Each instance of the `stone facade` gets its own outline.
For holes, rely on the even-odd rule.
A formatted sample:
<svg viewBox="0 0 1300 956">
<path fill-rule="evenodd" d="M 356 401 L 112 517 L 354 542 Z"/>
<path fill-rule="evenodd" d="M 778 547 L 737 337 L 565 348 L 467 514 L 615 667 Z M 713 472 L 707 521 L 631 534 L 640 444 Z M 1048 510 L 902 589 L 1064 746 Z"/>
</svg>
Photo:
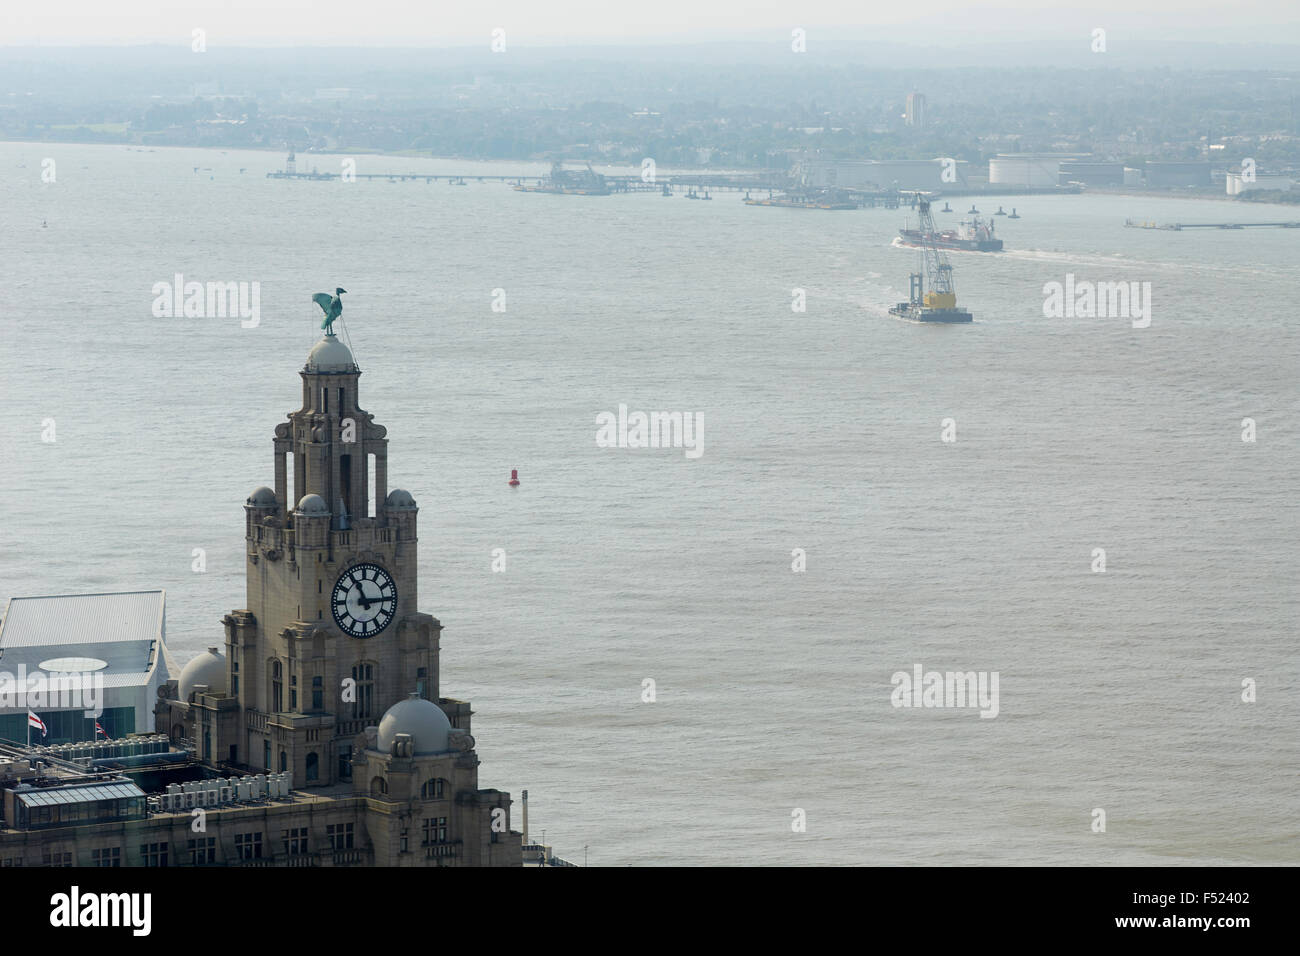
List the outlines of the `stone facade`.
<svg viewBox="0 0 1300 956">
<path fill-rule="evenodd" d="M 302 406 L 274 429 L 274 489 L 260 488 L 245 501 L 247 606 L 224 616 L 226 688 L 169 686 L 160 690 L 155 725 L 176 743 L 190 745 L 204 762 L 230 772 L 291 772 L 295 787 L 326 792 L 348 789 L 358 794 L 377 863 L 391 862 L 403 841 L 409 846 L 414 817 L 389 802 L 418 800 L 433 761 L 452 806 L 441 816 L 462 851 L 456 862 L 519 864 L 520 838 L 508 830 L 509 794 L 479 790 L 468 703 L 440 697 L 440 621 L 418 610 L 417 507 L 407 491 L 387 489 L 387 431 L 359 405 L 358 370 L 347 349 L 330 334 L 314 348 L 302 372 Z M 449 719 L 459 750 L 452 756 L 394 756 L 373 751 L 375 726 L 390 706 L 411 696 L 437 704 Z M 334 616 L 336 611 L 365 617 L 382 593 L 369 581 L 349 606 L 337 600 L 336 583 L 360 564 L 382 570 L 396 599 L 386 622 L 383 607 L 368 627 L 382 629 L 365 637 L 348 634 Z"/>
</svg>

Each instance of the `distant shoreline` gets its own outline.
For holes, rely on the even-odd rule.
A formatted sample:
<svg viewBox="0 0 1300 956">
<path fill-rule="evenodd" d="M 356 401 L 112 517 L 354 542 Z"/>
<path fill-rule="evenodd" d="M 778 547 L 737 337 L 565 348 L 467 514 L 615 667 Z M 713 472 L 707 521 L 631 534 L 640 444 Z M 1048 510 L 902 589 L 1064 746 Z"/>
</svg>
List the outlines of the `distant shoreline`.
<svg viewBox="0 0 1300 956">
<path fill-rule="evenodd" d="M 1139 187 L 1087 187 L 1076 192 L 1056 191 L 1022 192 L 1023 187 L 1008 186 L 1006 191 L 993 189 L 990 184 L 984 183 L 963 189 L 936 193 L 939 198 L 980 197 L 1032 198 L 1046 196 L 1076 196 L 1099 195 L 1133 197 L 1147 199 L 1195 199 L 1260 206 L 1269 204 L 1290 207 L 1300 203 L 1300 189 L 1296 193 L 1294 202 L 1278 199 L 1247 199 L 1240 196 L 1230 196 L 1213 188 L 1194 190 L 1182 189 L 1156 190 Z M 435 155 L 413 150 L 392 151 L 372 148 L 295 152 L 300 162 L 309 157 L 374 156 L 435 162 L 461 162 L 501 167 L 513 164 L 547 167 L 556 160 L 479 158 L 460 155 Z M 136 151 L 163 150 L 198 150 L 209 152 L 286 153 L 283 147 L 257 146 L 183 145 L 168 144 L 152 145 L 131 143 L 73 140 L 0 140 L 0 145 L 35 146 L 92 146 L 113 147 Z M 771 172 L 771 168 L 709 167 L 675 167 L 659 166 L 660 174 L 737 174 L 741 175 Z M 638 169 L 634 164 L 592 162 L 593 167 L 634 172 Z M 560 162 L 575 164 L 589 162 L 582 159 L 565 159 Z"/>
</svg>

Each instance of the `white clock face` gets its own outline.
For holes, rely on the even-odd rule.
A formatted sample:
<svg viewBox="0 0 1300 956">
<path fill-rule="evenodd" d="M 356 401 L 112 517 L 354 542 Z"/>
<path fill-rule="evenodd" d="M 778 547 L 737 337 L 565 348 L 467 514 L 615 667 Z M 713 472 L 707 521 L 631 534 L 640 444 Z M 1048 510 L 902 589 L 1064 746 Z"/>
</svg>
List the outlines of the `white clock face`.
<svg viewBox="0 0 1300 956">
<path fill-rule="evenodd" d="M 335 621 L 346 634 L 360 638 L 370 638 L 382 632 L 392 620 L 395 614 L 397 602 L 396 586 L 390 575 L 378 565 L 364 563 L 355 565 L 343 572 L 333 589 L 331 602 Z"/>
</svg>

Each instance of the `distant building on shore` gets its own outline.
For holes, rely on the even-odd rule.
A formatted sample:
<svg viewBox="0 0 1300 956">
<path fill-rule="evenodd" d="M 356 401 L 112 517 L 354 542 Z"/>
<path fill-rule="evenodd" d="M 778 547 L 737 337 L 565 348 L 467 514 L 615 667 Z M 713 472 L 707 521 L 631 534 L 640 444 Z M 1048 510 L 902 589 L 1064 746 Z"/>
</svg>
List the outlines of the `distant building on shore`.
<svg viewBox="0 0 1300 956">
<path fill-rule="evenodd" d="M 1062 184 L 1062 164 L 1067 163 L 1077 163 L 1088 154 L 1076 153 L 1013 153 L 994 156 L 989 163 L 989 184 L 1023 187 L 1055 187 Z"/>
<path fill-rule="evenodd" d="M 1149 188 L 1160 189 L 1165 188 L 1210 187 L 1212 183 L 1212 167 L 1210 162 L 1177 162 L 1149 161 L 1145 163 L 1144 174 L 1145 185 Z"/>
<path fill-rule="evenodd" d="M 869 190 L 926 190 L 957 189 L 967 187 L 969 165 L 966 161 L 937 158 L 928 160 L 871 160 L 865 161 L 801 160 L 796 166 L 796 177 L 802 186 L 815 189 L 838 188 Z M 946 169 L 949 173 L 945 180 Z"/>
<path fill-rule="evenodd" d="M 908 127 L 920 128 L 925 126 L 926 110 L 926 97 L 923 93 L 914 92 L 907 95 L 905 110 L 905 122 Z"/>
<path fill-rule="evenodd" d="M 1242 173 L 1234 172 L 1228 172 L 1226 178 L 1226 191 L 1228 195 L 1237 195 L 1254 190 L 1277 191 L 1287 192 L 1295 187 L 1295 180 L 1288 176 L 1278 175 L 1264 175 L 1256 174 L 1254 178 L 1250 180 L 1245 179 Z"/>
<path fill-rule="evenodd" d="M 1087 186 L 1125 186 L 1125 168 L 1122 162 L 1083 162 L 1066 160 L 1059 163 L 1059 185 L 1065 186 L 1075 182 Z"/>
</svg>

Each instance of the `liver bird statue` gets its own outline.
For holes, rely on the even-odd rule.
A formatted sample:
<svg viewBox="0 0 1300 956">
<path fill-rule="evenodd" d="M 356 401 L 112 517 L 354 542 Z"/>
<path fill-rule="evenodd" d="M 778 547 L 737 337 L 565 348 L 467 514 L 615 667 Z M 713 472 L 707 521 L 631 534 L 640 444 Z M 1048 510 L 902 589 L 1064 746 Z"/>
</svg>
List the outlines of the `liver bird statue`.
<svg viewBox="0 0 1300 956">
<path fill-rule="evenodd" d="M 342 288 L 336 288 L 336 294 L 332 297 L 327 293 L 318 293 L 312 296 L 313 301 L 321 307 L 325 315 L 321 328 L 325 330 L 327 335 L 333 335 L 332 323 L 341 317 L 342 308 L 341 295 L 346 294 L 346 290 Z"/>
</svg>

